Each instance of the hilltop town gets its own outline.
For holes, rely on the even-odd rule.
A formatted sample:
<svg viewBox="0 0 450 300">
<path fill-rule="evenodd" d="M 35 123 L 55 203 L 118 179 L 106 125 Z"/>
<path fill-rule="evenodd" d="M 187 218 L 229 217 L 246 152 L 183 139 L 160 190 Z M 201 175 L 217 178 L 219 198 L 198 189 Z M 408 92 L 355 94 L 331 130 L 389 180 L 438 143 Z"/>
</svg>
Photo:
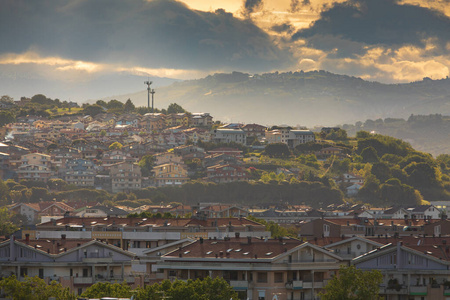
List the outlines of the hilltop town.
<svg viewBox="0 0 450 300">
<path fill-rule="evenodd" d="M 449 243 L 450 155 L 441 155 L 436 158 L 414 149 L 404 141 L 366 131 L 362 128 L 352 138 L 340 127 L 324 127 L 319 130 L 281 124 L 269 127 L 261 124 L 223 123 L 207 112 L 188 112 L 175 102 L 165 109 L 137 108 L 130 99 L 125 103 L 114 100 L 82 105 L 37 95 L 17 101 L 3 95 L 1 102 L 0 185 L 1 217 L 0 271 L 3 278 L 13 275 L 22 280 L 28 276 L 37 276 L 47 282 L 56 281 L 80 296 L 94 284 L 101 282 L 123 282 L 131 288 L 142 287 L 167 279 L 172 281 L 214 277 L 224 278 L 242 299 L 300 299 L 315 299 L 342 265 L 354 265 L 361 270 L 378 269 L 383 270 L 383 282 L 379 292 L 388 299 L 402 295 L 416 300 L 425 295 L 441 299 L 450 294 L 450 278 L 446 271 L 450 267 Z"/>
</svg>

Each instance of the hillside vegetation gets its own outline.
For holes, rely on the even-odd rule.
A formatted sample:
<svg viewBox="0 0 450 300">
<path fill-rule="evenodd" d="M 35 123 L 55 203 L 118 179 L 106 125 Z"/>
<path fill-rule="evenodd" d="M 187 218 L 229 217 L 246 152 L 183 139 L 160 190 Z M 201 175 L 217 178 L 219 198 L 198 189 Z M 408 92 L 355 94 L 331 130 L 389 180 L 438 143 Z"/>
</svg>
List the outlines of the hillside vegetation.
<svg viewBox="0 0 450 300">
<path fill-rule="evenodd" d="M 391 136 L 408 142 L 417 150 L 430 153 L 437 157 L 440 154 L 450 154 L 450 116 L 444 116 L 440 114 L 433 114 L 431 115 L 411 115 L 408 119 L 398 118 L 389 118 L 373 120 L 369 119 L 364 122 L 357 122 L 352 125 L 346 124 L 341 127 L 347 131 L 349 135 L 354 136 L 357 131 L 363 130 Z"/>
</svg>

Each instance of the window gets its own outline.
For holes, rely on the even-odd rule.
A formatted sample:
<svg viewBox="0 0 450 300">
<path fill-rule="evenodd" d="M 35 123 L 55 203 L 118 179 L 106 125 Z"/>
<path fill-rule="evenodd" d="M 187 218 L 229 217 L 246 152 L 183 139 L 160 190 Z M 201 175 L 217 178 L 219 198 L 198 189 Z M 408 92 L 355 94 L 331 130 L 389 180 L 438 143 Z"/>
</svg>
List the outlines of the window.
<svg viewBox="0 0 450 300">
<path fill-rule="evenodd" d="M 39 278 L 42 279 L 44 278 L 44 269 L 40 268 L 39 271 Z"/>
<path fill-rule="evenodd" d="M 257 282 L 260 283 L 267 283 L 267 273 L 265 272 L 258 272 L 257 275 Z"/>
<path fill-rule="evenodd" d="M 283 278 L 284 280 L 283 276 L 284 277 L 283 275 L 285 275 L 281 272 L 275 272 L 274 275 L 274 281 L 275 283 L 279 283 L 284 281 Z"/>
<path fill-rule="evenodd" d="M 27 268 L 21 268 L 20 271 L 20 277 L 24 277 L 28 275 L 28 271 Z"/>
<path fill-rule="evenodd" d="M 265 290 L 261 290 L 263 291 L 258 291 L 258 300 L 265 300 Z"/>
</svg>

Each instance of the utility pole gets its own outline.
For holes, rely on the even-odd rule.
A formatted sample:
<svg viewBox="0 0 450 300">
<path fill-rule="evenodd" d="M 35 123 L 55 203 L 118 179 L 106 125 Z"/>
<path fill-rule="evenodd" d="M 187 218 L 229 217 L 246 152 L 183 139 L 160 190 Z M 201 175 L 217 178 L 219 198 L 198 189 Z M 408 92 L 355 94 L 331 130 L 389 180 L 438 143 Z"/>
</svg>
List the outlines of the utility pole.
<svg viewBox="0 0 450 300">
<path fill-rule="evenodd" d="M 152 83 L 152 81 L 148 81 L 150 80 L 146 81 L 143 83 L 147 85 L 148 97 L 148 108 L 150 108 L 150 97 L 151 89 L 150 87 Z M 153 114 L 153 110 L 152 108 L 152 112 Z"/>
<path fill-rule="evenodd" d="M 152 97 L 152 108 L 151 112 L 154 113 L 154 97 L 155 91 L 153 88 L 150 92 L 152 96 L 151 99 Z"/>
</svg>

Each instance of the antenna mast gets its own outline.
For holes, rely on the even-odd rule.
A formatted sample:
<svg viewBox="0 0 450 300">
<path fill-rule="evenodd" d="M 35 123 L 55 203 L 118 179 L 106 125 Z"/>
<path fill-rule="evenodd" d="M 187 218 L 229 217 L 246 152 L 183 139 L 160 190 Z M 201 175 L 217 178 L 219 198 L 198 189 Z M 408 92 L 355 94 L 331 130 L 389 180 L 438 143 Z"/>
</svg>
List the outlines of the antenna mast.
<svg viewBox="0 0 450 300">
<path fill-rule="evenodd" d="M 154 113 L 154 97 L 155 91 L 153 88 L 150 92 L 152 96 L 151 99 L 152 97 L 152 108 L 151 112 Z"/>
<path fill-rule="evenodd" d="M 148 81 L 150 80 L 146 81 L 143 83 L 147 85 L 148 97 L 148 108 L 150 108 L 150 97 L 151 89 L 150 87 L 152 83 L 152 81 Z M 152 112 L 153 114 L 153 110 L 152 108 Z"/>
</svg>

